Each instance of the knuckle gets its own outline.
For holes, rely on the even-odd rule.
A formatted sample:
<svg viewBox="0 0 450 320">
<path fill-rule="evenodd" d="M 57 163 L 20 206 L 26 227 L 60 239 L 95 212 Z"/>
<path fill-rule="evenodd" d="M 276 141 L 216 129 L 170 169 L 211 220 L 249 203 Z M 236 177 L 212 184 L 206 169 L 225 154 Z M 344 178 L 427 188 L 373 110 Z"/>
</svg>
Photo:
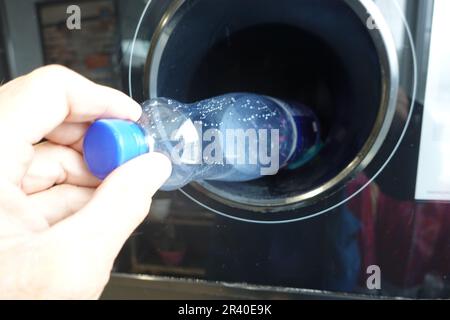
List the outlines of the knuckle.
<svg viewBox="0 0 450 320">
<path fill-rule="evenodd" d="M 42 67 L 36 70 L 30 74 L 31 81 L 39 83 L 42 85 L 44 83 L 48 86 L 49 83 L 55 86 L 63 85 L 69 77 L 73 77 L 75 72 L 64 66 L 55 64 L 54 65 L 50 65 Z"/>
<path fill-rule="evenodd" d="M 62 65 L 56 64 L 52 64 L 40 68 L 40 69 L 37 70 L 45 74 L 50 74 L 59 75 L 63 76 L 68 74 L 73 73 L 73 71 L 66 67 Z"/>
</svg>

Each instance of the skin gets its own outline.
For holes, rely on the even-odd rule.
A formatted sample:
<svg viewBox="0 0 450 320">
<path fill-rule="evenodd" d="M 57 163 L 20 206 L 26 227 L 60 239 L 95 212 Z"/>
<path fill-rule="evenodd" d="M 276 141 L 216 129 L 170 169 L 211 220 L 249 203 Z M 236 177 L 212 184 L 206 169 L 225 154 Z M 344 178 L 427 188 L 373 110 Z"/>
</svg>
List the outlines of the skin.
<svg viewBox="0 0 450 320">
<path fill-rule="evenodd" d="M 82 158 L 82 145 L 83 137 L 90 123 L 97 118 L 115 118 L 137 120 L 141 114 L 141 107 L 126 95 L 116 90 L 98 85 L 61 66 L 47 66 L 0 86 L 0 198 L 0 298 L 27 299 L 94 299 L 99 297 L 108 281 L 114 261 L 125 241 L 148 214 L 152 196 L 170 176 L 171 164 L 165 156 L 158 154 L 144 155 L 120 167 L 101 183 L 88 172 Z"/>
</svg>

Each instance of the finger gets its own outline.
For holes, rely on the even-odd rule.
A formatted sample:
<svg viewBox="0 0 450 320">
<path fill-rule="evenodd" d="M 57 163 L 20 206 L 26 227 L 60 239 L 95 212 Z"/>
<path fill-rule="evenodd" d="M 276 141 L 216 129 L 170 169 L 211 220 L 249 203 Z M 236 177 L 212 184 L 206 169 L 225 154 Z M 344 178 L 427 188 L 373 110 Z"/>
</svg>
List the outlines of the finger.
<svg viewBox="0 0 450 320">
<path fill-rule="evenodd" d="M 53 225 L 77 212 L 90 201 L 96 189 L 92 188 L 79 187 L 71 185 L 59 185 L 42 192 L 36 193 L 28 197 L 28 202 L 33 211 L 33 214 L 40 215 L 45 218 L 49 225 Z"/>
<path fill-rule="evenodd" d="M 34 232 L 46 230 L 49 227 L 47 221 L 41 216 L 33 214 L 31 208 L 27 202 L 27 196 L 17 187 L 3 180 L 0 180 L 0 214 L 6 219 L 0 222 L 2 225 L 0 229 L 3 232 L 2 235 L 6 235 L 10 232 L 5 233 L 5 228 L 11 228 L 12 233 L 14 229 L 17 231 L 17 226 L 21 226 L 22 231 L 27 230 L 30 232 Z M 11 223 L 15 225 L 16 227 L 12 227 Z"/>
<path fill-rule="evenodd" d="M 100 118 L 116 118 L 136 120 L 141 116 L 141 109 L 139 105 L 125 94 L 111 88 L 95 84 L 82 76 L 62 66 L 48 66 L 36 70 L 30 74 L 14 80 L 0 87 L 0 126 L 4 132 L 8 132 L 24 138 L 29 143 L 35 144 L 65 121 L 70 122 L 88 122 Z"/>
<path fill-rule="evenodd" d="M 73 123 L 65 122 L 60 125 L 56 128 L 49 134 L 45 137 L 47 140 L 60 145 L 69 146 L 77 151 L 81 153 L 82 151 L 82 144 L 84 136 L 90 125 L 90 123 Z"/>
<path fill-rule="evenodd" d="M 150 207 L 151 198 L 168 178 L 171 171 L 171 164 L 167 157 L 154 153 L 142 156 L 127 163 L 113 172 L 96 191 L 92 199 L 82 210 L 55 226 L 54 232 L 61 232 L 71 235 L 78 240 L 84 239 L 90 243 L 90 248 L 105 253 L 105 258 L 114 259 L 127 239 L 147 215 Z"/>
<path fill-rule="evenodd" d="M 9 138 L 11 133 L 1 133 L 2 129 L 0 125 L 0 148 L 1 152 L 0 161 L 0 178 L 10 182 L 15 186 L 20 188 L 20 184 L 33 158 L 34 152 L 34 147 L 26 142 Z"/>
<path fill-rule="evenodd" d="M 73 144 L 70 145 L 70 149 L 71 147 L 74 151 L 75 150 L 81 154 L 85 153 L 84 152 L 83 147 L 84 137 L 82 138 Z"/>
<path fill-rule="evenodd" d="M 59 184 L 68 184 L 85 187 L 97 187 L 101 182 L 90 173 L 85 164 L 81 154 L 70 148 L 63 146 L 54 144 L 50 142 L 45 142 L 35 146 L 35 152 L 31 163 L 21 183 L 21 188 L 25 193 L 30 194 L 42 191 Z"/>
</svg>

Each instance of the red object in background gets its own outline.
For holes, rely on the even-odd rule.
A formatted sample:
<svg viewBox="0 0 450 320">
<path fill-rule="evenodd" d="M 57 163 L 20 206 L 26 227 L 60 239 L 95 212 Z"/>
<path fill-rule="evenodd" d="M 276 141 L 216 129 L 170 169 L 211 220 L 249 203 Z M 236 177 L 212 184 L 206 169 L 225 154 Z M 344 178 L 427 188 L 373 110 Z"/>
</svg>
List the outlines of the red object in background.
<svg viewBox="0 0 450 320">
<path fill-rule="evenodd" d="M 384 278 L 392 284 L 407 288 L 422 284 L 427 274 L 449 275 L 450 271 L 450 204 L 446 203 L 427 202 L 419 203 L 412 201 L 399 201 L 380 192 L 376 184 L 372 184 L 359 195 L 349 202 L 349 209 L 361 220 L 360 243 L 363 270 L 372 265 L 380 266 Z M 368 181 L 364 176 L 360 176 L 347 190 L 351 193 L 358 189 Z M 365 272 L 362 273 L 365 281 Z"/>
<path fill-rule="evenodd" d="M 183 262 L 186 252 L 185 250 L 174 251 L 170 251 L 158 250 L 158 253 L 164 264 L 171 266 L 178 266 Z"/>
<path fill-rule="evenodd" d="M 110 56 L 106 54 L 94 54 L 87 56 L 84 61 L 85 65 L 88 69 L 92 69 L 105 68 L 110 67 Z"/>
<path fill-rule="evenodd" d="M 387 277 L 394 279 L 403 279 L 403 282 L 398 284 L 405 286 L 414 286 L 423 283 L 425 276 L 430 273 L 445 275 L 450 274 L 450 205 L 443 203 L 419 203 L 398 201 L 385 195 L 380 195 L 378 212 L 377 235 L 379 264 L 387 267 L 384 272 Z M 398 261 L 404 261 L 404 264 L 399 264 Z"/>
<path fill-rule="evenodd" d="M 361 229 L 358 237 L 361 250 L 360 254 L 361 256 L 362 270 L 367 270 L 367 267 L 373 265 L 377 265 L 376 230 L 375 232 L 376 222 L 376 207 L 374 204 L 374 199 L 378 190 L 371 185 L 360 193 L 358 197 L 355 197 L 349 201 L 348 206 L 350 210 L 360 221 L 361 225 Z M 359 177 L 351 183 L 347 189 L 348 194 L 353 194 L 369 181 L 367 179 L 364 175 L 359 175 Z M 361 283 L 366 282 L 366 273 L 361 271 Z"/>
</svg>

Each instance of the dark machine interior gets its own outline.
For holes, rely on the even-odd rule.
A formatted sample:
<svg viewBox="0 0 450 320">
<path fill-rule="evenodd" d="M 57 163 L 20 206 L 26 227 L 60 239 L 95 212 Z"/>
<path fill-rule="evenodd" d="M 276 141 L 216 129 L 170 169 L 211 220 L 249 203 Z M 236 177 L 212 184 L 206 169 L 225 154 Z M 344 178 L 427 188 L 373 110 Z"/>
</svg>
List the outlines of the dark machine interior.
<svg viewBox="0 0 450 320">
<path fill-rule="evenodd" d="M 271 1 L 256 1 L 223 0 L 219 1 L 194 1 L 179 10 L 168 30 L 173 29 L 163 53 L 158 75 L 158 95 L 171 97 L 186 102 L 192 102 L 230 92 L 253 92 L 302 103 L 313 109 L 320 119 L 323 132 L 324 147 L 319 155 L 307 165 L 293 171 L 283 170 L 277 175 L 246 183 L 203 182 L 203 186 L 219 190 L 221 196 L 243 202 L 253 202 L 259 199 L 272 200 L 295 196 L 313 190 L 331 179 L 348 166 L 361 150 L 372 131 L 379 112 L 382 79 L 380 64 L 373 41 L 366 27 L 348 5 L 341 1 L 293 0 Z M 328 19 L 316 19 L 319 13 Z M 245 192 L 245 200 L 240 196 Z"/>
</svg>

